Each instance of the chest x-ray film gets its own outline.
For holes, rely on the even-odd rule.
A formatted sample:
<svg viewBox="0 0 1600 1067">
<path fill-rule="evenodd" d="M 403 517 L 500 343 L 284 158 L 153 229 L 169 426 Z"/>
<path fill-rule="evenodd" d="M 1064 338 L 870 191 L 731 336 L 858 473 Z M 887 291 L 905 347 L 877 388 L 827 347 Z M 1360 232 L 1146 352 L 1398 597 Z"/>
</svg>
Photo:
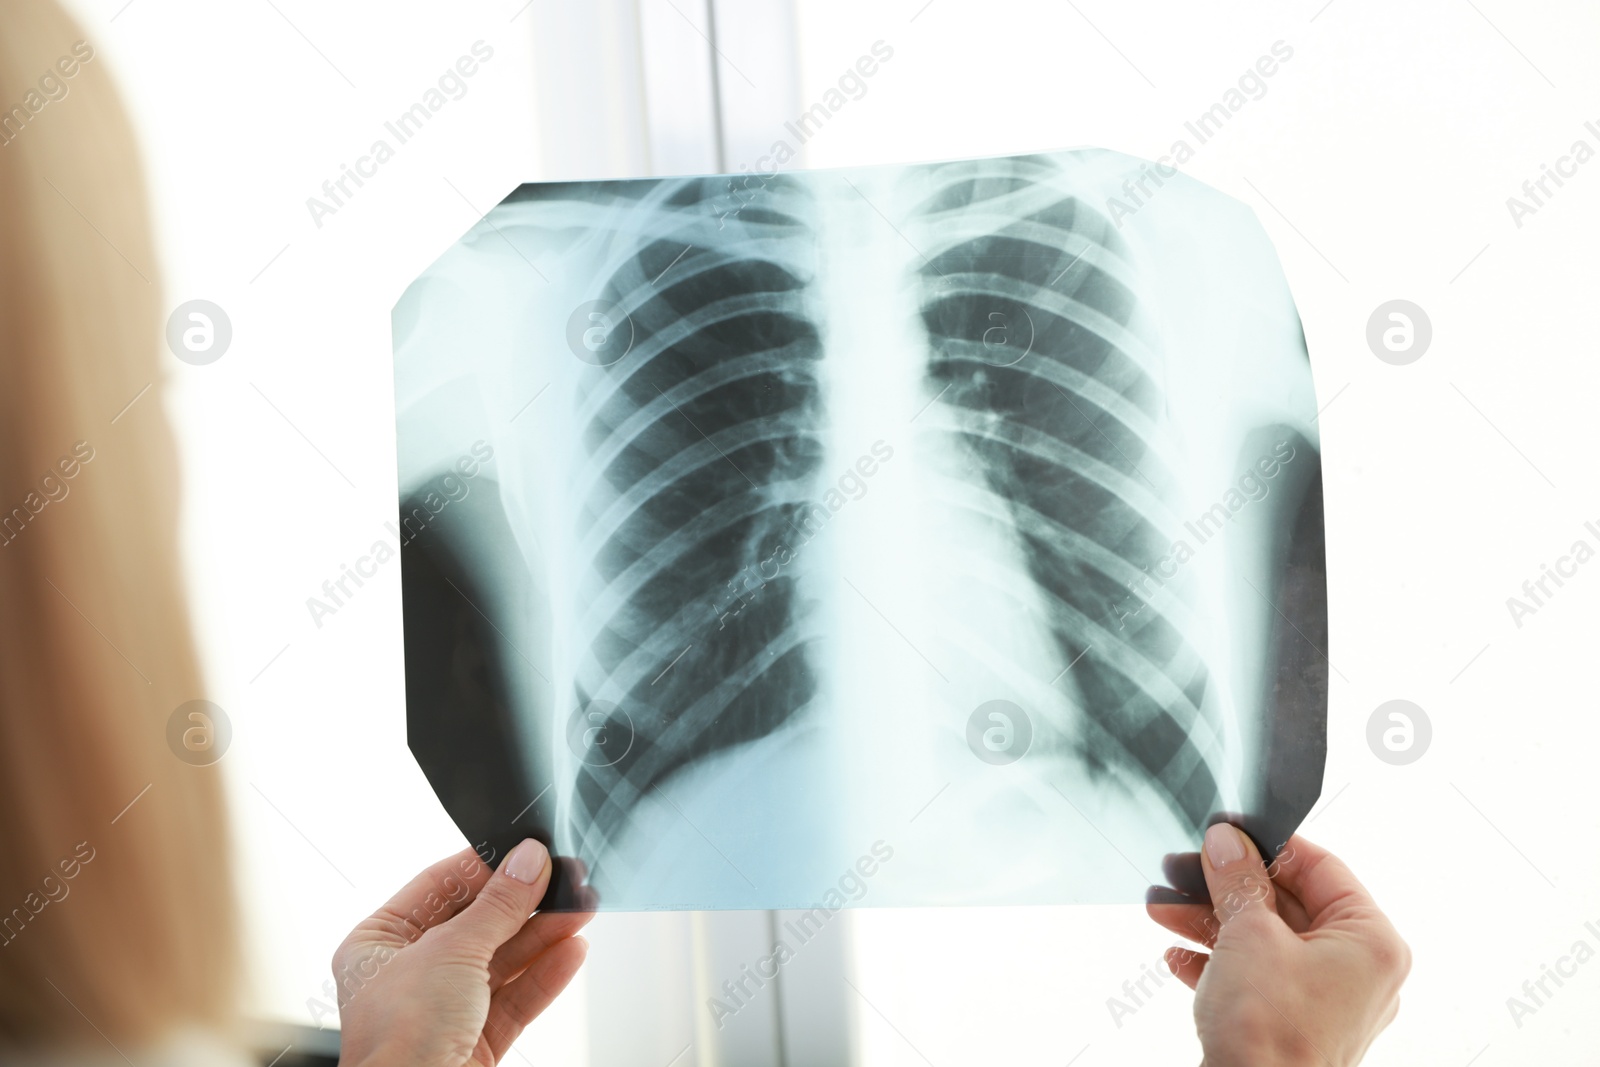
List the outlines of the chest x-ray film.
<svg viewBox="0 0 1600 1067">
<path fill-rule="evenodd" d="M 528 835 L 547 841 L 562 866 L 551 907 L 594 896 L 608 910 L 1129 902 L 1162 880 L 1163 855 L 1193 851 L 1211 821 L 1234 820 L 1271 856 L 1318 798 L 1324 765 L 1327 686 L 1324 538 L 1316 406 L 1303 331 L 1272 246 L 1249 208 L 1175 172 L 1112 153 L 1091 150 L 934 164 L 775 174 L 522 185 L 493 209 L 409 287 L 394 312 L 408 740 L 448 813 L 487 859 Z"/>
</svg>

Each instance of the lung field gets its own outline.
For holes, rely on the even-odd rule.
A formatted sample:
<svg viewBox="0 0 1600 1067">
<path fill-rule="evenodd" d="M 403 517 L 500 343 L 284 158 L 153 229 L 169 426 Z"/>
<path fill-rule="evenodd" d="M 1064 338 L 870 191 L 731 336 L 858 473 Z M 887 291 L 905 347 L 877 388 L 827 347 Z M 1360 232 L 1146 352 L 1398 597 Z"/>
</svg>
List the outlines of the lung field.
<svg viewBox="0 0 1600 1067">
<path fill-rule="evenodd" d="M 577 816 L 589 856 L 597 858 L 637 797 L 681 767 L 717 751 L 770 734 L 810 701 L 817 687 L 807 648 L 817 636 L 803 623 L 792 570 L 769 582 L 725 624 L 719 618 L 735 576 L 796 538 L 795 526 L 822 464 L 819 332 L 806 311 L 806 280 L 793 265 L 773 258 L 785 238 L 807 237 L 793 219 L 746 212 L 739 226 L 761 238 L 701 244 L 667 237 L 650 242 L 613 279 L 604 296 L 627 309 L 640 359 L 626 359 L 600 372 L 622 378 L 582 431 L 585 447 L 605 465 L 578 521 L 578 537 L 594 548 L 592 581 L 604 605 L 575 684 L 579 706 L 597 699 L 617 704 L 632 722 L 634 744 L 615 765 L 580 769 Z"/>
</svg>

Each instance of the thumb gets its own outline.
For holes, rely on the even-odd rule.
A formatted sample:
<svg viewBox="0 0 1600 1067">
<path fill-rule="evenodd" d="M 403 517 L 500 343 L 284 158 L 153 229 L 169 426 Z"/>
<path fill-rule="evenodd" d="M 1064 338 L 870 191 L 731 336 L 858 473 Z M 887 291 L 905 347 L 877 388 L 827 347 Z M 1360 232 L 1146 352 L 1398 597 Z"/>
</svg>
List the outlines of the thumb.
<svg viewBox="0 0 1600 1067">
<path fill-rule="evenodd" d="M 1228 823 L 1216 823 L 1206 830 L 1202 852 L 1202 867 L 1217 922 L 1224 928 L 1241 916 L 1257 911 L 1276 916 L 1275 890 L 1259 853 L 1249 836 Z"/>
<path fill-rule="evenodd" d="M 466 908 L 445 926 L 451 938 L 469 947 L 486 960 L 492 957 L 495 950 L 519 931 L 542 899 L 551 875 L 552 867 L 546 846 L 531 838 L 523 841 L 508 853 L 501 865 Z"/>
</svg>

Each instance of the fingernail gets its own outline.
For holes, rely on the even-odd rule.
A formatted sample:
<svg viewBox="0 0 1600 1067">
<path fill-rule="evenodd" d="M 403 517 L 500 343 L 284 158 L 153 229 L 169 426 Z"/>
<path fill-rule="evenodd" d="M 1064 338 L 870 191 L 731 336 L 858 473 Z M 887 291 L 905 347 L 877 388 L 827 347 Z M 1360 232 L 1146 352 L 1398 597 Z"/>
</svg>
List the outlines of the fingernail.
<svg viewBox="0 0 1600 1067">
<path fill-rule="evenodd" d="M 529 838 L 517 845 L 508 855 L 502 869 L 504 874 L 520 882 L 532 883 L 543 870 L 548 854 L 546 848 L 539 841 Z"/>
<path fill-rule="evenodd" d="M 1219 869 L 1229 863 L 1243 858 L 1246 854 L 1241 834 L 1231 825 L 1224 823 L 1217 823 L 1208 828 L 1204 837 L 1204 847 L 1213 868 Z"/>
</svg>

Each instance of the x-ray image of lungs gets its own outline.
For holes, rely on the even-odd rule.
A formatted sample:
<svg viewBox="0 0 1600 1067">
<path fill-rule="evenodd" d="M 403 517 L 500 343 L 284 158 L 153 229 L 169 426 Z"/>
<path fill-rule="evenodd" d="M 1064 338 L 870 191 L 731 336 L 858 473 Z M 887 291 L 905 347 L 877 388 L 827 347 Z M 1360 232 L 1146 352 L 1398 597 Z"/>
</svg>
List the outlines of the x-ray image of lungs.
<svg viewBox="0 0 1600 1067">
<path fill-rule="evenodd" d="M 1315 396 L 1302 329 L 1274 251 L 1252 211 L 1202 184 L 1112 152 L 1078 152 L 802 173 L 522 185 L 409 287 L 394 312 L 408 743 L 448 812 L 487 859 L 529 834 L 548 842 L 561 867 L 553 907 L 596 893 L 603 909 L 787 908 L 1129 901 L 1161 881 L 1163 855 L 1194 850 L 1211 821 L 1234 820 L 1274 854 L 1318 798 L 1324 764 L 1328 666 L 1322 497 Z"/>
</svg>

